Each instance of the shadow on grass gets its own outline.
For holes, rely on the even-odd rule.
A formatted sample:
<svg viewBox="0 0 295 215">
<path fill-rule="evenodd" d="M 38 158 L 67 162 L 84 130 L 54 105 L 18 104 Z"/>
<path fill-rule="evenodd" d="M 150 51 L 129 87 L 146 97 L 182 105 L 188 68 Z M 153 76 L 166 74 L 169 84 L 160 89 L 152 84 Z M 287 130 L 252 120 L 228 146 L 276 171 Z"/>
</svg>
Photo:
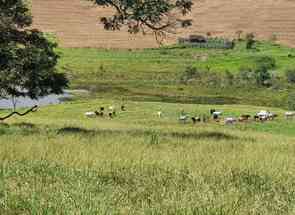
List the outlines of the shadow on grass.
<svg viewBox="0 0 295 215">
<path fill-rule="evenodd" d="M 227 134 L 220 132 L 209 132 L 191 133 L 178 132 L 174 132 L 170 134 L 172 135 L 170 136 L 185 139 L 208 139 L 225 140 L 233 140 L 240 139 L 239 137 L 228 134 Z"/>
<path fill-rule="evenodd" d="M 35 124 L 22 122 L 23 123 L 18 123 L 12 124 L 13 127 L 17 127 L 25 129 L 37 129 L 37 128 Z"/>
<path fill-rule="evenodd" d="M 90 135 L 95 135 L 96 133 L 96 131 L 94 130 L 90 130 L 82 128 L 76 127 L 66 127 L 59 129 L 57 132 L 57 134 L 61 135 L 66 134 L 73 134 Z"/>
<path fill-rule="evenodd" d="M 87 129 L 76 127 L 65 127 L 58 130 L 57 129 L 57 134 L 60 135 L 69 135 L 73 134 L 89 136 L 100 135 L 102 136 L 127 135 L 134 137 L 140 137 L 151 136 L 155 134 L 155 131 L 147 130 L 148 131 L 140 130 L 122 130 L 100 129 Z M 202 132 L 196 133 L 174 132 L 157 132 L 156 130 L 156 134 L 161 137 L 168 137 L 184 139 L 193 139 L 197 140 L 204 139 L 225 140 L 236 140 L 240 139 L 239 137 L 224 133 L 220 132 Z"/>
<path fill-rule="evenodd" d="M 8 123 L 0 123 L 0 135 L 12 135 L 16 134 L 27 135 L 31 135 L 40 133 L 40 131 L 38 127 L 35 124 L 22 122 L 23 123 L 6 124 Z"/>
</svg>

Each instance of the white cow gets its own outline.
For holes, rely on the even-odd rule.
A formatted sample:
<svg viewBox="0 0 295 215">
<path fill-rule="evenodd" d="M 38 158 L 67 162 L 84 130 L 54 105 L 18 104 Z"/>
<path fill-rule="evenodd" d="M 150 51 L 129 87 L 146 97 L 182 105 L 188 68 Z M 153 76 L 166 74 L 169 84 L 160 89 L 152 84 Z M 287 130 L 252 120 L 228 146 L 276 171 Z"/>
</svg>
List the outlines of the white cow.
<svg viewBox="0 0 295 215">
<path fill-rule="evenodd" d="M 96 117 L 97 114 L 94 112 L 86 112 L 84 115 L 89 118 L 93 118 Z"/>
<path fill-rule="evenodd" d="M 186 123 L 187 119 L 188 119 L 188 115 L 180 115 L 179 120 L 181 122 Z"/>
<path fill-rule="evenodd" d="M 232 117 L 227 117 L 229 118 L 225 118 L 225 124 L 230 125 L 228 124 L 233 124 L 237 122 L 237 119 Z"/>
<path fill-rule="evenodd" d="M 162 111 L 158 111 L 157 114 L 157 115 L 160 119 L 162 116 Z"/>
<path fill-rule="evenodd" d="M 285 115 L 286 119 L 291 119 L 295 117 L 295 112 L 286 112 Z"/>
<path fill-rule="evenodd" d="M 261 111 L 257 113 L 258 118 L 259 117 L 263 117 L 261 118 L 265 117 L 268 118 L 271 113 L 269 111 L 261 110 Z"/>
</svg>

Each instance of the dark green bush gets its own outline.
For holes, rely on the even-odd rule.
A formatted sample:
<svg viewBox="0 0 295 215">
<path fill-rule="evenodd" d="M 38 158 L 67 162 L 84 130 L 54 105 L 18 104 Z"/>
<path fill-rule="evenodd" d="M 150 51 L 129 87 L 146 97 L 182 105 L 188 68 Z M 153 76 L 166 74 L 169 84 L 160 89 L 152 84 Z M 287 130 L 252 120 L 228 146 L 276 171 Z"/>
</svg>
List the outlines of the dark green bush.
<svg viewBox="0 0 295 215">
<path fill-rule="evenodd" d="M 237 74 L 236 78 L 239 84 L 242 85 L 251 84 L 255 84 L 256 82 L 255 73 L 252 68 L 246 67 L 241 67 L 238 74 Z"/>
<path fill-rule="evenodd" d="M 292 93 L 288 95 L 287 101 L 287 105 L 289 110 L 295 110 L 295 93 Z"/>
<path fill-rule="evenodd" d="M 255 70 L 256 84 L 259 86 L 263 86 L 270 87 L 271 85 L 271 81 L 272 77 L 270 73 L 266 67 L 260 67 Z"/>
<path fill-rule="evenodd" d="M 291 70 L 287 70 L 285 74 L 288 82 L 294 84 L 295 82 L 295 69 L 289 69 Z"/>
<path fill-rule="evenodd" d="M 273 57 L 267 56 L 260 56 L 262 57 L 255 58 L 255 67 L 259 69 L 264 68 L 268 70 L 270 69 L 274 69 L 276 66 L 276 61 Z"/>
<path fill-rule="evenodd" d="M 256 40 L 255 42 L 255 35 L 253 33 L 249 33 L 247 34 L 245 40 L 246 38 L 246 49 L 252 49 L 255 44 Z"/>
<path fill-rule="evenodd" d="M 200 71 L 196 68 L 191 66 L 188 66 L 183 73 L 180 78 L 181 83 L 186 84 L 188 84 L 189 81 L 194 80 L 200 79 L 202 75 Z"/>
</svg>

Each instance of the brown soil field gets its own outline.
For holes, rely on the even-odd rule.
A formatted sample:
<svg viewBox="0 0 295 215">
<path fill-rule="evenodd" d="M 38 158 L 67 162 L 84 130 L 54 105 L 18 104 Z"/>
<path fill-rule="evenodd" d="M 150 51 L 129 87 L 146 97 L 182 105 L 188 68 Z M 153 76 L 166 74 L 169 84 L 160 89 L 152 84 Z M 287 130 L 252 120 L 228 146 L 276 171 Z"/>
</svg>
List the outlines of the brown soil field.
<svg viewBox="0 0 295 215">
<path fill-rule="evenodd" d="M 193 18 L 193 26 L 176 34 L 168 36 L 166 43 L 172 43 L 176 41 L 178 37 L 193 34 L 205 34 L 210 31 L 211 36 L 236 37 L 236 32 L 240 30 L 245 33 L 254 32 L 258 38 L 267 40 L 276 35 L 277 40 L 281 43 L 291 46 L 295 46 L 295 0 L 194 0 L 195 4 L 192 12 L 190 16 Z M 32 0 L 32 13 L 34 17 L 34 27 L 47 32 L 53 33 L 57 36 L 62 47 L 90 47 L 113 48 L 139 48 L 158 47 L 157 43 L 152 35 L 130 35 L 124 29 L 118 32 L 105 31 L 99 21 L 100 17 L 112 14 L 112 10 L 108 8 L 97 8 L 85 0 Z"/>
</svg>

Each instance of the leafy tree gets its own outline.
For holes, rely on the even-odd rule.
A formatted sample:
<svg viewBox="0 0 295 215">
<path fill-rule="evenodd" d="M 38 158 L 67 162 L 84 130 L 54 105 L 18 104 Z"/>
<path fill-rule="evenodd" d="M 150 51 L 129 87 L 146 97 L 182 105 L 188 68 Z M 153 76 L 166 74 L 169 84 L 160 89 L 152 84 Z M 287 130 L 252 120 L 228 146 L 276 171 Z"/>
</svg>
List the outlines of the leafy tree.
<svg viewBox="0 0 295 215">
<path fill-rule="evenodd" d="M 127 26 L 130 33 L 136 33 L 141 32 L 145 33 L 147 29 L 151 30 L 156 37 L 157 41 L 161 42 L 160 40 L 164 37 L 167 32 L 172 32 L 175 28 L 180 27 L 187 27 L 191 25 L 192 19 L 181 19 L 180 15 L 184 16 L 190 12 L 193 4 L 191 0 L 89 0 L 100 6 L 111 7 L 115 9 L 115 14 L 110 17 L 102 17 L 100 21 L 104 24 L 104 28 L 108 30 L 120 30 L 123 26 Z"/>
<path fill-rule="evenodd" d="M 33 99 L 51 94 L 51 93 L 58 94 L 62 93 L 64 88 L 69 84 L 64 74 L 59 73 L 54 69 L 57 63 L 58 57 L 54 50 L 56 44 L 48 40 L 41 31 L 30 29 L 32 19 L 27 2 L 23 0 L 0 0 L 0 97 L 4 98 L 29 97 Z"/>
</svg>

